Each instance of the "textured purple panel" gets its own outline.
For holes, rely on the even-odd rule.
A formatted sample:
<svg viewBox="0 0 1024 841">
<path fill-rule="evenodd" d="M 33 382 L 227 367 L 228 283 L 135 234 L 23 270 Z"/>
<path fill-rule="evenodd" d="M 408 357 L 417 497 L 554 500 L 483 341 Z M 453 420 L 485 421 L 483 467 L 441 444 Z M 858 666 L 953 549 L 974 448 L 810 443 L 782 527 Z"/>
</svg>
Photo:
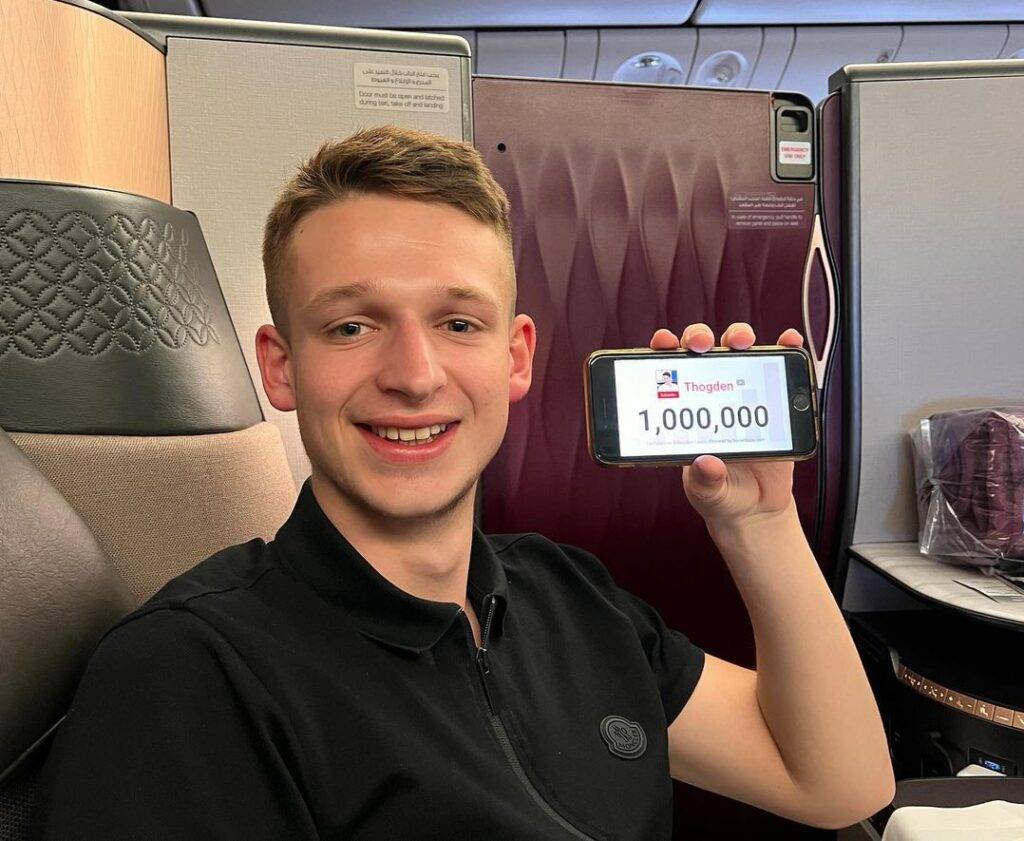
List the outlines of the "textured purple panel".
<svg viewBox="0 0 1024 841">
<path fill-rule="evenodd" d="M 645 346 L 656 328 L 705 321 L 719 334 L 733 321 L 750 321 L 762 343 L 773 343 L 786 327 L 801 327 L 801 284 L 813 213 L 813 185 L 775 183 L 770 176 L 770 93 L 482 78 L 474 80 L 475 142 L 511 199 L 519 289 L 518 310 L 535 318 L 539 336 L 533 387 L 526 400 L 512 407 L 506 441 L 484 476 L 484 526 L 491 532 L 535 531 L 594 551 L 623 586 L 655 605 L 667 621 L 713 654 L 753 667 L 753 639 L 745 607 L 701 520 L 684 498 L 677 469 L 613 469 L 598 467 L 587 455 L 582 384 L 582 361 L 594 349 Z M 758 827 L 758 837 L 807 837 L 793 825 L 698 790 L 679 788 L 677 831 L 689 837 L 729 837 L 729 829 Z M 771 194 L 795 202 L 799 210 L 796 226 L 753 227 L 741 207 L 742 196 Z M 817 513 L 817 459 L 797 464 L 795 488 L 805 530 L 813 530 Z"/>
<path fill-rule="evenodd" d="M 701 521 L 685 502 L 676 469 L 613 470 L 596 466 L 586 453 L 581 374 L 583 358 L 595 348 L 643 346 L 657 327 L 704 321 L 720 332 L 732 321 L 751 321 L 762 341 L 771 342 L 788 326 L 800 326 L 800 285 L 811 217 L 812 185 L 774 184 L 769 173 L 769 94 L 740 91 L 715 91 L 478 78 L 475 82 L 476 142 L 512 201 L 519 288 L 519 310 L 535 317 L 539 335 L 535 381 L 528 399 L 512 407 L 507 441 L 485 476 L 485 526 L 492 531 L 532 530 L 596 551 L 623 585 L 660 603 L 667 619 L 719 654 L 750 663 L 752 651 L 745 613 Z M 797 228 L 729 229 L 729 196 L 742 191 L 780 194 L 803 200 L 805 224 Z M 801 501 L 809 523 L 816 510 L 814 493 Z"/>
</svg>

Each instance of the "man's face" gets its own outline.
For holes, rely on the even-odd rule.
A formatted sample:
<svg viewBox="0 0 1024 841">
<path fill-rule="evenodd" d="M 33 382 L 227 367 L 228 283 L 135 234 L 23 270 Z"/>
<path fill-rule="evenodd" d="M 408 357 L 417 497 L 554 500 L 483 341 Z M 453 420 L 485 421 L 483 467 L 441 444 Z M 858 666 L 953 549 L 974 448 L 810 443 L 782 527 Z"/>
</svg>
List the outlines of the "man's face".
<svg viewBox="0 0 1024 841">
<path fill-rule="evenodd" d="M 315 472 L 330 480 L 345 501 L 371 514 L 396 518 L 426 518 L 448 510 L 466 497 L 505 436 L 509 402 L 523 398 L 529 386 L 534 344 L 534 323 L 525 315 L 512 320 L 509 256 L 499 236 L 488 226 L 454 207 L 380 195 L 363 195 L 324 206 L 303 218 L 293 233 L 287 287 L 287 342 L 271 327 L 262 327 L 257 341 L 265 387 L 275 408 L 297 410 L 300 432 Z"/>
</svg>

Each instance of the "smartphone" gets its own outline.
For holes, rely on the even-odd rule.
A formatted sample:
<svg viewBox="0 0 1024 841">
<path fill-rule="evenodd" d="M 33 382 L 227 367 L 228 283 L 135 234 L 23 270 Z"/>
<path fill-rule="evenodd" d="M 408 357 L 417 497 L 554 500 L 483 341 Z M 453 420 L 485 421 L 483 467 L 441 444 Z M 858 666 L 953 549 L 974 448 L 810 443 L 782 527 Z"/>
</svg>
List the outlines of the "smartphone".
<svg viewBox="0 0 1024 841">
<path fill-rule="evenodd" d="M 588 356 L 584 368 L 588 447 L 592 457 L 602 465 L 623 467 L 689 464 L 702 454 L 712 454 L 724 460 L 802 460 L 815 455 L 819 433 L 817 394 L 810 354 L 804 349 L 776 346 L 756 346 L 743 351 L 715 347 L 704 354 L 684 350 L 654 351 L 647 349 L 599 350 Z"/>
</svg>

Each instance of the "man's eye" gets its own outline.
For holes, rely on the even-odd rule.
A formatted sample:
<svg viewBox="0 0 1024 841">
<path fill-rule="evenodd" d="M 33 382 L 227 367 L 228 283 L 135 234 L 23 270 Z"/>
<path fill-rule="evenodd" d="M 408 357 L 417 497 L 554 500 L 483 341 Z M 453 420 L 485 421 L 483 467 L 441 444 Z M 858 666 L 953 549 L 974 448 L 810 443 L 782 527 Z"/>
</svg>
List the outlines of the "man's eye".
<svg viewBox="0 0 1024 841">
<path fill-rule="evenodd" d="M 348 322 L 340 325 L 335 328 L 335 332 L 340 336 L 352 338 L 361 335 L 360 332 L 365 325 L 353 322 Z"/>
<path fill-rule="evenodd" d="M 462 333 L 468 333 L 474 331 L 475 327 L 467 321 L 459 319 L 453 319 L 447 322 L 447 323 L 453 332 Z"/>
</svg>

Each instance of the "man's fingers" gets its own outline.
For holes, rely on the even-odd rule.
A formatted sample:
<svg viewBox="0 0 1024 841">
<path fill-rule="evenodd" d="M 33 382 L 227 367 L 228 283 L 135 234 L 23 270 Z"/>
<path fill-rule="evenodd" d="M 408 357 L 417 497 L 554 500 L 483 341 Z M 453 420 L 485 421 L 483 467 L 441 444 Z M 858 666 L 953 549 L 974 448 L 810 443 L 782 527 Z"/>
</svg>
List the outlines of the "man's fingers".
<svg viewBox="0 0 1024 841">
<path fill-rule="evenodd" d="M 714 335 L 711 329 L 708 325 L 701 323 L 689 325 L 683 332 L 679 346 L 686 348 L 686 349 L 702 353 L 708 351 L 714 344 Z"/>
<path fill-rule="evenodd" d="M 730 325 L 722 335 L 720 345 L 740 350 L 744 350 L 752 346 L 755 342 L 755 334 L 752 327 L 748 324 L 744 322 L 738 322 Z"/>
<path fill-rule="evenodd" d="M 680 342 L 672 332 L 665 328 L 661 328 L 655 332 L 650 343 L 650 347 L 655 350 L 672 350 L 680 347 Z"/>
<path fill-rule="evenodd" d="M 714 347 L 714 334 L 710 327 L 704 323 L 690 324 L 683 331 L 678 341 L 674 333 L 664 328 L 657 330 L 651 340 L 650 347 L 655 350 L 669 350 L 681 347 L 685 349 L 703 353 Z M 721 346 L 739 350 L 748 349 L 756 343 L 756 336 L 751 325 L 745 322 L 735 322 L 724 331 L 720 340 Z M 794 328 L 789 328 L 780 335 L 778 345 L 790 347 L 803 347 L 804 339 L 800 332 Z"/>
<path fill-rule="evenodd" d="M 777 344 L 792 347 L 802 347 L 804 343 L 803 337 L 795 328 L 790 328 L 782 333 Z"/>
</svg>

